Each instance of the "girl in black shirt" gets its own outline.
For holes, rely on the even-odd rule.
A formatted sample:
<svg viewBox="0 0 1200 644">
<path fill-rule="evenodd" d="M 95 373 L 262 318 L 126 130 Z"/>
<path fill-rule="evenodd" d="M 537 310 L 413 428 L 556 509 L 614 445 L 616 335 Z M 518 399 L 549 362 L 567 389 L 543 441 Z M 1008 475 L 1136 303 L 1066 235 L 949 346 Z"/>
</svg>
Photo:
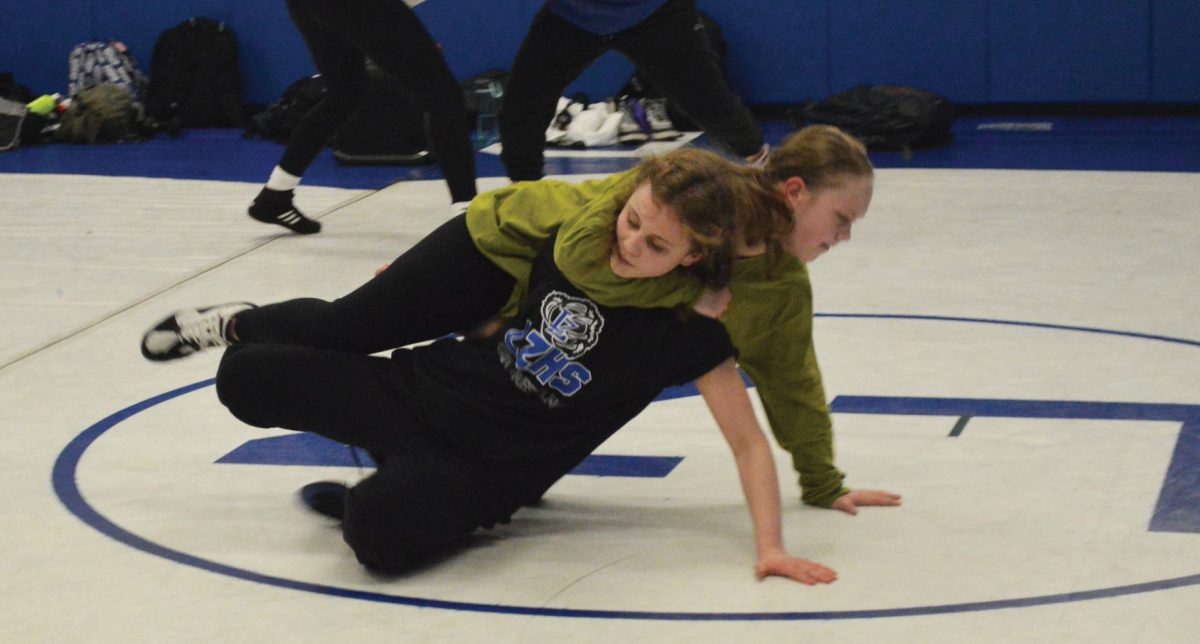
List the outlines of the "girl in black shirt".
<svg viewBox="0 0 1200 644">
<path fill-rule="evenodd" d="M 383 571 L 404 571 L 459 541 L 474 530 L 507 521 L 524 502 L 537 497 L 646 406 L 666 387 L 695 380 L 733 450 L 751 513 L 758 555 L 757 575 L 783 575 L 807 583 L 828 583 L 837 576 L 825 566 L 788 555 L 782 544 L 778 485 L 770 448 L 754 418 L 736 410 L 750 408 L 733 360 L 736 352 L 718 321 L 686 311 L 599 306 L 568 281 L 553 262 L 553 236 L 535 261 L 527 294 L 516 317 L 486 337 L 468 341 L 444 340 L 413 349 L 401 349 L 386 358 L 292 344 L 238 343 L 227 350 L 217 375 L 217 395 L 236 417 L 251 425 L 308 431 L 369 450 L 379 470 L 350 489 L 321 483 L 308 498 L 315 508 L 342 519 L 343 536 L 364 566 Z M 609 260 L 615 272 L 631 278 L 652 277 L 682 267 L 712 289 L 729 281 L 735 190 L 706 183 L 712 197 L 702 208 L 694 199 L 661 204 L 646 190 L 616 216 Z"/>
</svg>

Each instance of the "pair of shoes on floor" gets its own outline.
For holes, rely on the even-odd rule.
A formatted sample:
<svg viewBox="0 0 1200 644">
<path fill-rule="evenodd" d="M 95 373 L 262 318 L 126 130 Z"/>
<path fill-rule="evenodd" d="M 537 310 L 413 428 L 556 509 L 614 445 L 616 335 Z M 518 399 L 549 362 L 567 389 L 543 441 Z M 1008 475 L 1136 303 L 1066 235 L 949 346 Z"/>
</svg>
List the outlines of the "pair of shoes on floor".
<svg viewBox="0 0 1200 644">
<path fill-rule="evenodd" d="M 341 521 L 345 511 L 345 502 L 350 488 L 343 483 L 331 481 L 320 481 L 304 485 L 298 492 L 301 500 L 307 507 L 318 513 Z"/>
<path fill-rule="evenodd" d="M 321 229 L 320 222 L 307 217 L 294 206 L 293 202 L 294 190 L 283 191 L 271 189 L 264 187 L 249 207 L 248 214 L 253 218 L 261 222 L 280 225 L 298 234 L 304 235 L 318 233 Z"/>
<path fill-rule="evenodd" d="M 174 360 L 215 347 L 226 347 L 232 343 L 228 333 L 230 322 L 237 313 L 257 307 L 244 301 L 208 307 L 180 309 L 160 321 L 143 335 L 141 343 L 141 353 L 147 359 L 153 361 L 165 361 Z"/>
<path fill-rule="evenodd" d="M 562 145 L 567 143 L 565 140 L 568 130 L 576 116 L 586 110 L 588 106 L 588 97 L 584 94 L 578 93 L 570 97 L 560 97 L 556 109 L 555 115 L 545 133 L 546 143 L 554 145 Z"/>
<path fill-rule="evenodd" d="M 554 145 L 561 147 L 579 148 L 581 149 L 610 146 L 617 143 L 618 128 L 623 116 L 617 108 L 613 98 L 604 101 L 587 105 L 585 109 L 575 114 Z"/>
<path fill-rule="evenodd" d="M 667 116 L 666 99 L 649 99 L 625 98 L 621 105 L 622 118 L 618 127 L 618 142 L 623 144 L 640 143 L 651 141 L 668 141 L 678 139 L 681 135 Z"/>
</svg>

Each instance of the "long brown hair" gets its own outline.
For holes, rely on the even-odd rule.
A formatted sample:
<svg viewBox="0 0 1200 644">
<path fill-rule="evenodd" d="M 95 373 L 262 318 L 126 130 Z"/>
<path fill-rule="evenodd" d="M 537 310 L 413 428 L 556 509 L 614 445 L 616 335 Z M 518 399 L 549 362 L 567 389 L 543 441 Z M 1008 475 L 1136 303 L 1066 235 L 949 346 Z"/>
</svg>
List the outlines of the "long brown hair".
<svg viewBox="0 0 1200 644">
<path fill-rule="evenodd" d="M 660 205 L 672 208 L 691 236 L 691 252 L 701 254 L 702 260 L 682 270 L 694 274 L 706 287 L 721 288 L 731 280 L 737 225 L 739 183 L 745 180 L 736 178 L 736 167 L 716 153 L 695 148 L 682 148 L 665 154 L 645 159 L 638 165 L 634 187 L 618 202 L 623 205 L 636 187 L 649 181 L 653 200 Z"/>
</svg>

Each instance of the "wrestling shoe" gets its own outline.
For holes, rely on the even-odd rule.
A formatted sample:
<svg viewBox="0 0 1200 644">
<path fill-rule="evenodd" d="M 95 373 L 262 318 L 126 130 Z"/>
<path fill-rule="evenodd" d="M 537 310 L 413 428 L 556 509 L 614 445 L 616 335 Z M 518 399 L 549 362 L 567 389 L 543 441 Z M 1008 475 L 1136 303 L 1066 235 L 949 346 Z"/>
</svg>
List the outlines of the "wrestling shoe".
<svg viewBox="0 0 1200 644">
<path fill-rule="evenodd" d="M 645 107 L 646 120 L 649 124 L 650 138 L 655 141 L 668 141 L 678 139 L 681 135 L 669 118 L 667 112 L 666 99 L 644 99 L 643 103 Z"/>
<path fill-rule="evenodd" d="M 231 342 L 226 335 L 228 324 L 236 313 L 256 307 L 249 303 L 239 302 L 201 308 L 190 308 L 178 310 L 161 321 L 145 333 L 141 342 L 141 353 L 147 359 L 153 361 L 166 361 L 178 359 L 209 348 L 230 346 Z"/>
<path fill-rule="evenodd" d="M 639 101 L 633 97 L 622 101 L 621 108 L 622 117 L 618 125 L 617 142 L 622 144 L 643 143 L 649 141 L 649 126 L 646 122 L 644 109 Z"/>
<path fill-rule="evenodd" d="M 261 222 L 280 225 L 298 234 L 304 235 L 318 233 L 321 229 L 321 223 L 307 217 L 296 208 L 293 203 L 293 190 L 274 190 L 264 187 L 249 207 L 248 214 L 253 218 Z"/>
<path fill-rule="evenodd" d="M 349 487 L 342 483 L 331 481 L 320 481 L 304 485 L 299 491 L 299 495 L 303 503 L 312 510 L 318 513 L 341 521 L 344 517 L 346 496 L 349 492 Z"/>
</svg>

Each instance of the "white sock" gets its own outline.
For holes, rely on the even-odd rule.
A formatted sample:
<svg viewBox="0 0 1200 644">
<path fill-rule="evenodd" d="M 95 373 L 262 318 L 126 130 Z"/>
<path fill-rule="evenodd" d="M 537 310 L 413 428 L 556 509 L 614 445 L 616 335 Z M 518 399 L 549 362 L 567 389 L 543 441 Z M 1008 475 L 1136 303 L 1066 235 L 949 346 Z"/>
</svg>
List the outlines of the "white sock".
<svg viewBox="0 0 1200 644">
<path fill-rule="evenodd" d="M 291 174 L 276 166 L 272 172 L 265 187 L 270 190 L 283 191 L 294 190 L 299 184 L 302 178 Z"/>
</svg>

